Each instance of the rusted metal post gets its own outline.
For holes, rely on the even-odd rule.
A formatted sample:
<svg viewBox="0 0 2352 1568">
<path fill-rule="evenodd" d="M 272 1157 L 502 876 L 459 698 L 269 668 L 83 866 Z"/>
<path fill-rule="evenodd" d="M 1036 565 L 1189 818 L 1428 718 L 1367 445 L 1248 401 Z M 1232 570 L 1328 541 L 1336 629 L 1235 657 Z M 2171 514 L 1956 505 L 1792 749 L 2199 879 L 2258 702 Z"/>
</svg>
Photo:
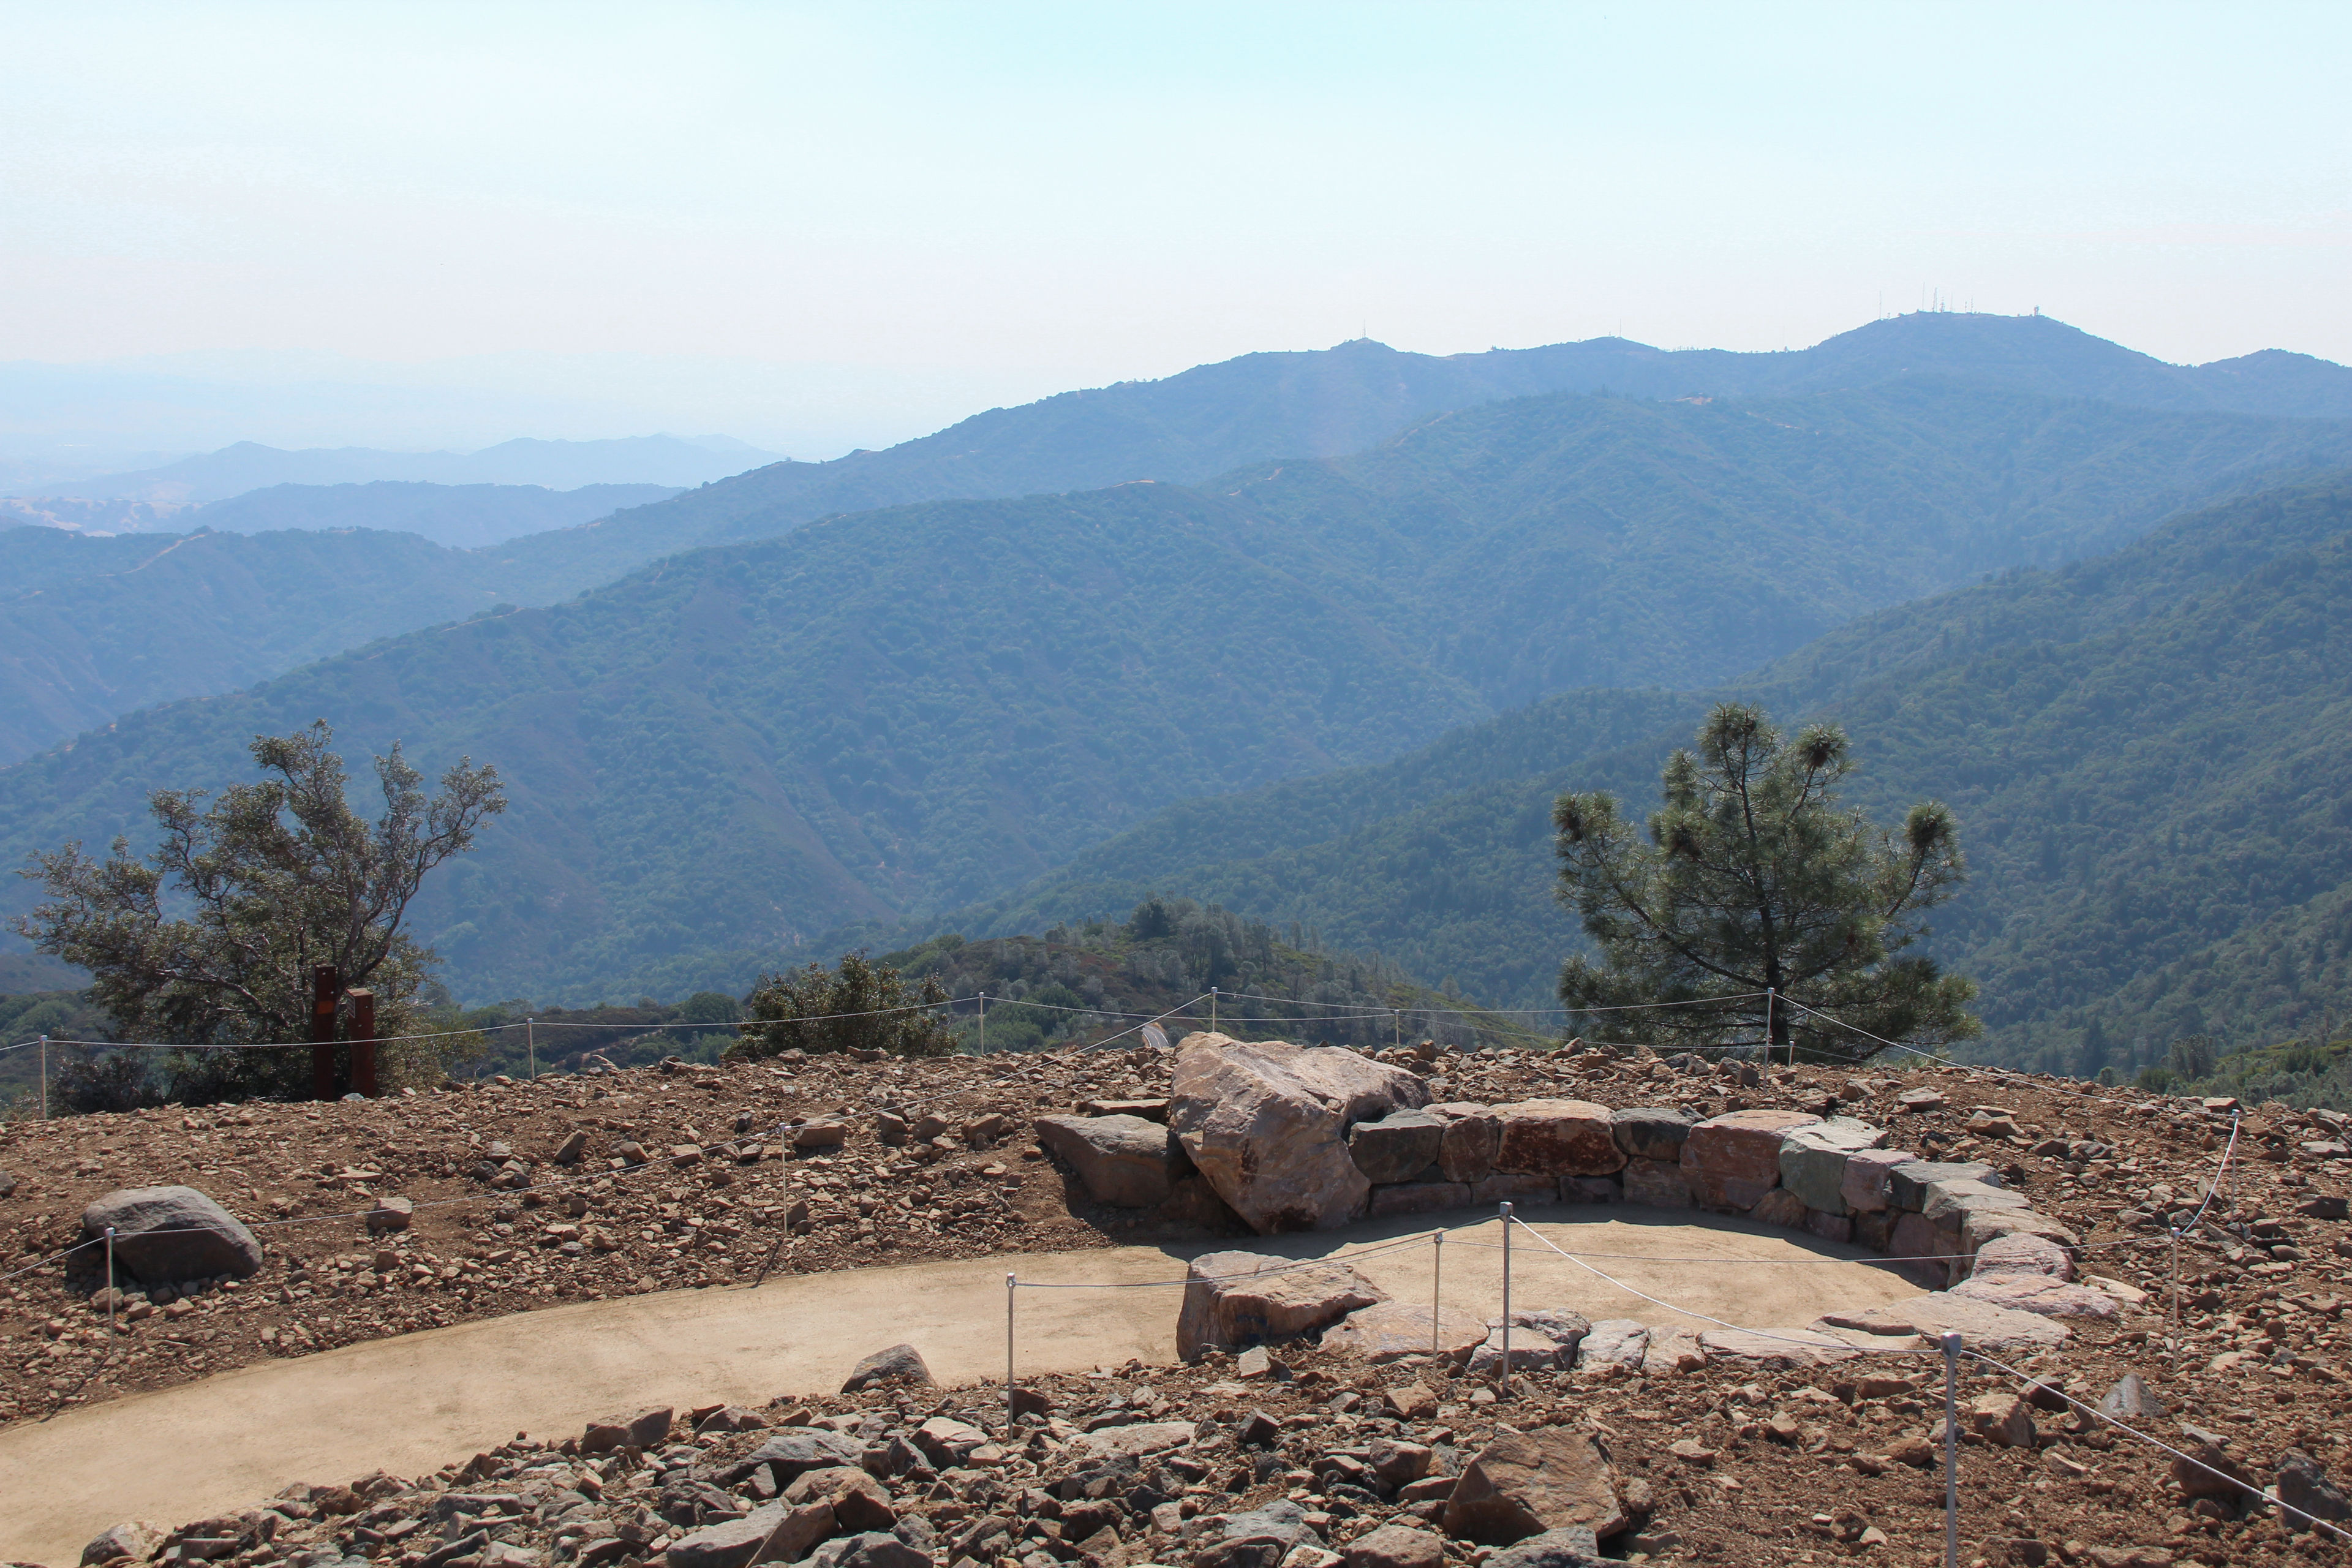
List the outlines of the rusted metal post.
<svg viewBox="0 0 2352 1568">
<path fill-rule="evenodd" d="M 312 1061 L 314 1100 L 328 1100 L 335 1098 L 334 1047 L 337 1009 L 341 990 L 339 970 L 335 964 L 319 964 L 312 969 L 314 992 L 311 1025 Z"/>
<path fill-rule="evenodd" d="M 377 1049 L 375 1000 L 372 988 L 354 988 L 349 994 L 352 1004 L 352 1087 L 358 1093 L 371 1099 L 378 1095 Z"/>
</svg>

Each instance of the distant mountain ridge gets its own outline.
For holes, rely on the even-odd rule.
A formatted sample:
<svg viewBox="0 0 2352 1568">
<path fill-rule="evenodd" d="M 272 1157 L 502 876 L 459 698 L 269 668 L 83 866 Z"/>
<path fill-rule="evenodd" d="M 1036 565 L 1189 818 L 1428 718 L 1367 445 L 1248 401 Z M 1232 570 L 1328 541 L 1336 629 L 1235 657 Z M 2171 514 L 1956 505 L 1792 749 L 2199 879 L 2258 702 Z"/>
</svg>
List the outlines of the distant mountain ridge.
<svg viewBox="0 0 2352 1568">
<path fill-rule="evenodd" d="M 713 437 L 711 444 L 659 436 L 591 441 L 515 439 L 471 453 L 386 451 L 359 447 L 284 450 L 247 441 L 145 470 L 28 488 L 18 493 L 102 500 L 119 498 L 176 502 L 215 502 L 277 485 L 334 486 L 389 480 L 453 485 L 530 485 L 564 492 L 593 485 L 656 485 L 677 489 L 732 475 L 774 457 L 740 443 Z"/>
<path fill-rule="evenodd" d="M 1618 338 L 1440 357 L 1401 352 L 1365 339 L 1321 351 L 1253 353 L 1155 381 L 1121 383 L 981 414 L 928 437 L 821 463 L 781 463 L 756 468 L 642 511 L 534 538 L 512 552 L 513 565 L 534 584 L 530 602 L 547 602 L 679 549 L 778 534 L 816 518 L 922 500 L 1067 492 L 1140 479 L 1191 484 L 1251 463 L 1281 458 L 1332 458 L 1364 450 L 1423 418 L 1492 402 L 1549 393 L 1607 394 L 1645 399 L 1752 398 L 1870 386 L 1909 376 L 1953 378 L 2061 399 L 2089 399 L 2158 410 L 2352 420 L 2352 368 L 2274 349 L 2199 367 L 2169 364 L 2042 316 L 2010 317 L 1929 312 L 1876 321 L 1804 350 L 1766 353 L 1656 349 Z"/>
<path fill-rule="evenodd" d="M 371 529 L 416 534 L 447 549 L 472 550 L 502 543 L 526 534 L 567 527 L 626 509 L 656 503 L 680 493 L 677 487 L 646 484 L 591 484 L 566 490 L 520 484 L 444 484 L 377 479 L 362 484 L 269 486 L 207 505 L 174 521 L 222 531 L 254 533 L 283 529 Z"/>
</svg>

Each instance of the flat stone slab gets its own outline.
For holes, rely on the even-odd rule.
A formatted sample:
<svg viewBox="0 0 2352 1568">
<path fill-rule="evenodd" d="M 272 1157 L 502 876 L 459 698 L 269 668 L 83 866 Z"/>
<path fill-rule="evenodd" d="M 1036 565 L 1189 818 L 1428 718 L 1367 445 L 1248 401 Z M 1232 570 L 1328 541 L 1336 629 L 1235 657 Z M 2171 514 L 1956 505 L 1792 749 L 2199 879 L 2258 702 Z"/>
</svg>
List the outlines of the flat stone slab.
<svg viewBox="0 0 2352 1568">
<path fill-rule="evenodd" d="M 1471 1353 L 1487 1337 L 1487 1326 L 1474 1315 L 1450 1310 L 1442 1313 L 1433 1335 L 1430 1307 L 1391 1300 L 1360 1309 L 1323 1332 L 1323 1349 L 1378 1365 L 1419 1353 L 1458 1361 Z"/>
<path fill-rule="evenodd" d="M 1710 1363 L 1726 1362 L 1763 1368 L 1799 1369 L 1829 1365 L 1857 1359 L 1863 1352 L 1839 1336 L 1817 1329 L 1790 1329 L 1760 1331 L 1709 1329 L 1697 1336 L 1701 1350 Z"/>
<path fill-rule="evenodd" d="M 1197 1426 L 1191 1421 L 1170 1421 L 1116 1426 L 1081 1435 L 1073 1440 L 1072 1449 L 1086 1458 L 1107 1458 L 1127 1456 L 1140 1458 L 1190 1446 L 1197 1437 Z"/>
<path fill-rule="evenodd" d="M 1500 1124 L 1500 1141 L 1495 1162 L 1497 1173 L 1547 1175 L 1601 1175 L 1622 1169 L 1627 1157 L 1615 1140 L 1612 1111 L 1598 1103 L 1569 1099 L 1540 1099 L 1514 1102 L 1492 1108 Z"/>
<path fill-rule="evenodd" d="M 2105 1292 L 2039 1273 L 2000 1272 L 1978 1275 L 1950 1288 L 1950 1295 L 2053 1319 L 2112 1320 L 2120 1314 L 2117 1301 Z"/>
<path fill-rule="evenodd" d="M 1948 1331 L 1960 1333 L 1964 1346 L 1993 1352 L 2038 1350 L 2063 1344 L 2070 1336 L 2068 1329 L 2048 1318 L 1941 1290 L 1858 1312 L 1832 1311 L 1815 1321 L 1823 1329 L 1848 1328 L 1883 1335 L 1916 1334 L 1932 1342 Z"/>
<path fill-rule="evenodd" d="M 1970 1180 L 1995 1187 L 2002 1185 L 2000 1177 L 1991 1165 L 1979 1162 L 1944 1163 L 1915 1161 L 1893 1168 L 1888 1176 L 1890 1200 L 1895 1208 L 1916 1212 L 1923 1209 L 1930 1184 L 1948 1180 Z"/>
</svg>

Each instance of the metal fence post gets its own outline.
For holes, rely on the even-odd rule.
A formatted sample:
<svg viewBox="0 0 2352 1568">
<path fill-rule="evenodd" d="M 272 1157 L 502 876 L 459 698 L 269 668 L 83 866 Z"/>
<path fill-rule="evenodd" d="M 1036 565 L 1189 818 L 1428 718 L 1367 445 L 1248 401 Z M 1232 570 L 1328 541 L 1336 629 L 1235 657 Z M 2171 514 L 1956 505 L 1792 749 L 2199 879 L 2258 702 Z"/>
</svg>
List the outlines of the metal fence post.
<svg viewBox="0 0 2352 1568">
<path fill-rule="evenodd" d="M 1440 1322 L 1442 1282 L 1442 1264 L 1443 1247 L 1445 1233 L 1442 1228 L 1433 1233 L 1432 1321 L 1431 1353 L 1434 1358 L 1440 1352 Z"/>
<path fill-rule="evenodd" d="M 1946 1363 L 1945 1415 L 1946 1521 L 1945 1568 L 1958 1568 L 1959 1558 L 1957 1472 L 1958 1433 L 1957 1412 L 1957 1389 L 1962 1339 L 1957 1331 L 1947 1331 L 1940 1339 Z"/>
<path fill-rule="evenodd" d="M 116 1285 L 114 1254 L 117 1231 L 115 1226 L 108 1226 L 105 1231 L 106 1255 L 105 1275 L 108 1297 L 110 1346 L 117 1331 L 117 1304 L 119 1293 Z"/>
<path fill-rule="evenodd" d="M 1014 1371 L 1014 1304 L 1017 1289 L 1016 1276 L 1009 1271 L 1005 1277 L 1006 1292 L 1006 1440 L 1010 1446 L 1015 1438 L 1016 1411 Z"/>
<path fill-rule="evenodd" d="M 40 1037 L 39 1050 L 40 1065 L 40 1097 L 42 1120 L 49 1119 L 48 1070 L 47 1072 L 49 1037 L 44 1033 Z"/>
<path fill-rule="evenodd" d="M 1510 1371 L 1511 1287 L 1511 1234 L 1514 1205 L 1506 1201 L 1499 1205 L 1503 1226 L 1502 1249 L 1502 1280 L 1501 1367 L 1499 1374 L 1498 1395 L 1507 1394 Z"/>
<path fill-rule="evenodd" d="M 535 1016 L 526 1016 L 527 1075 L 530 1080 L 535 1081 Z"/>
</svg>

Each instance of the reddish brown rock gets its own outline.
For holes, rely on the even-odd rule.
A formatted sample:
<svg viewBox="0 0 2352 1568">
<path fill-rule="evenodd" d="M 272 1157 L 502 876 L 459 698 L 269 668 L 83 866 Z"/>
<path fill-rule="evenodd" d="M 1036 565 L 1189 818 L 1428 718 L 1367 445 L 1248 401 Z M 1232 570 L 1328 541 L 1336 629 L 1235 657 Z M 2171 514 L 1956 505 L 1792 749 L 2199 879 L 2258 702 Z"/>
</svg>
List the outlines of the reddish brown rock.
<svg viewBox="0 0 2352 1568">
<path fill-rule="evenodd" d="M 1590 1434 L 1555 1426 L 1498 1436 L 1465 1468 L 1446 1500 L 1442 1521 L 1448 1535 L 1492 1545 L 1506 1545 L 1548 1531 L 1582 1525 L 1601 1538 L 1615 1534 L 1629 1522 L 1619 1499 L 1613 1470 L 1597 1439 Z"/>
<path fill-rule="evenodd" d="M 1472 1353 L 1489 1333 L 1486 1325 L 1475 1316 L 1448 1310 L 1442 1315 L 1433 1334 L 1430 1307 L 1391 1300 L 1359 1309 L 1322 1334 L 1323 1350 L 1378 1365 L 1410 1356 L 1433 1355 L 1458 1363 Z"/>
<path fill-rule="evenodd" d="M 1444 1120 L 1447 1125 L 1442 1135 L 1438 1161 L 1441 1172 L 1448 1182 L 1474 1184 L 1492 1175 L 1500 1136 L 1500 1121 L 1487 1106 L 1467 1102 L 1452 1102 L 1431 1107 L 1432 1112 Z"/>
<path fill-rule="evenodd" d="M 1785 1188 L 1775 1188 L 1765 1193 L 1750 1211 L 1750 1217 L 1759 1223 L 1793 1228 L 1803 1226 L 1809 1211 L 1801 1197 Z"/>
<path fill-rule="evenodd" d="M 1177 1331 L 1178 1355 L 1190 1361 L 1210 1347 L 1233 1349 L 1290 1339 L 1336 1324 L 1349 1313 L 1388 1300 L 1387 1295 L 1342 1262 L 1311 1262 L 1237 1251 L 1209 1253 L 1192 1260 Z"/>
<path fill-rule="evenodd" d="M 1627 1157 L 1616 1142 L 1611 1110 L 1596 1103 L 1574 1100 L 1549 1099 L 1520 1101 L 1494 1108 L 1501 1131 L 1495 1165 L 1498 1172 L 1549 1175 L 1606 1175 L 1622 1169 Z"/>
<path fill-rule="evenodd" d="M 1769 1110 L 1750 1110 L 1727 1113 L 1698 1123 L 1683 1144 L 1681 1164 L 1697 1206 L 1730 1212 L 1748 1211 L 1780 1183 L 1780 1146 L 1788 1131 L 1819 1122 L 1819 1118 L 1807 1113 Z"/>
<path fill-rule="evenodd" d="M 1205 1031 L 1186 1037 L 1174 1062 L 1168 1126 L 1219 1196 L 1260 1234 L 1334 1227 L 1360 1215 L 1367 1206 L 1370 1184 L 1351 1157 L 1344 1138 L 1353 1121 L 1379 1119 L 1393 1109 L 1423 1107 L 1429 1097 L 1420 1079 L 1408 1072 L 1337 1047 L 1304 1047 L 1280 1041 L 1245 1043 Z"/>
</svg>

